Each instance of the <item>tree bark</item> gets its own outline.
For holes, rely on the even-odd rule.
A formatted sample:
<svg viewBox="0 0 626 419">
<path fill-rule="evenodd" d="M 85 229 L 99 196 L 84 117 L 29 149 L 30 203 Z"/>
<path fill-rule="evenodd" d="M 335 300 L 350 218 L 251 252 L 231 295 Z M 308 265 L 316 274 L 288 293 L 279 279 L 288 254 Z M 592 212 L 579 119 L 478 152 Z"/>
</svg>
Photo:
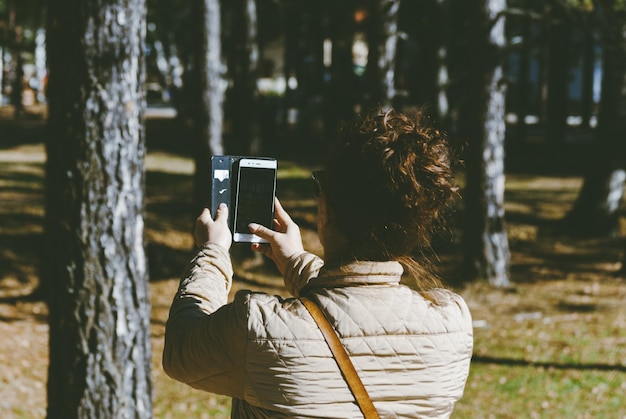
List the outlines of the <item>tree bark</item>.
<svg viewBox="0 0 626 419">
<path fill-rule="evenodd" d="M 50 71 L 49 94 L 49 134 L 47 139 L 45 240 L 46 250 L 43 263 L 43 279 L 49 291 L 50 349 L 47 417 L 52 418 L 147 418 L 152 416 L 150 365 L 150 306 L 143 238 L 145 136 L 144 131 L 144 47 L 146 6 L 143 0 L 116 0 L 84 2 L 79 0 L 55 0 L 49 6 L 48 52 Z"/>
<path fill-rule="evenodd" d="M 210 156 L 224 154 L 223 133 L 223 126 L 224 116 L 223 111 L 225 84 L 223 77 L 222 45 L 221 40 L 221 11 L 220 0 L 201 0 L 192 2 L 191 10 L 193 22 L 193 28 L 195 32 L 192 56 L 192 86 L 187 90 L 190 94 L 193 105 L 193 128 L 192 132 L 194 148 L 195 169 L 194 186 L 194 214 L 199 214 L 201 208 L 205 206 L 209 198 L 210 184 Z"/>
<path fill-rule="evenodd" d="M 501 60 L 501 51 L 505 44 L 503 11 L 507 8 L 505 0 L 488 0 L 470 3 L 465 0 L 451 1 L 452 12 L 466 19 L 461 34 L 471 48 L 472 58 L 455 57 L 455 63 L 465 62 L 465 77 L 462 88 L 463 92 L 459 99 L 458 134 L 467 141 L 466 160 L 466 183 L 463 195 L 465 218 L 463 233 L 464 260 L 466 279 L 471 280 L 479 279 L 487 281 L 494 286 L 505 287 L 510 285 L 509 276 L 510 255 L 505 225 L 504 202 L 505 175 L 504 170 L 505 112 L 505 90 Z M 470 53 L 466 48 L 455 48 L 455 54 Z"/>
</svg>

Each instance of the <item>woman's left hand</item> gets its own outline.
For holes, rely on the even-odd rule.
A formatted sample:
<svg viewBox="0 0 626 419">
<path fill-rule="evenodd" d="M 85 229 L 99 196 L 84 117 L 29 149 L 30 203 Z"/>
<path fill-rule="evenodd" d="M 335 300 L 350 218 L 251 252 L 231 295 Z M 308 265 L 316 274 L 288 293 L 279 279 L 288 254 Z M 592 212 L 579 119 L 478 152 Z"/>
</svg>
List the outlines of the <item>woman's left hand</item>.
<svg viewBox="0 0 626 419">
<path fill-rule="evenodd" d="M 218 207 L 215 221 L 212 217 L 209 209 L 205 208 L 199 216 L 196 221 L 194 234 L 196 246 L 200 247 L 207 243 L 216 244 L 228 251 L 232 243 L 232 235 L 227 222 L 229 213 L 227 205 L 223 203 Z"/>
</svg>

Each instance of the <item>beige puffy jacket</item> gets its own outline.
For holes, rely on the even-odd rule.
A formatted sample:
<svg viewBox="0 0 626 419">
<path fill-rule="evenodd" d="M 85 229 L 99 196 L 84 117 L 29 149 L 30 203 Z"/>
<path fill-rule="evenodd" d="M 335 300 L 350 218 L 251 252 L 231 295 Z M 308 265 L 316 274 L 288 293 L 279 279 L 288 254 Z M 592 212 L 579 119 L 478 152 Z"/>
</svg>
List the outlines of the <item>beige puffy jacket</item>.
<svg viewBox="0 0 626 419">
<path fill-rule="evenodd" d="M 296 298 L 289 298 L 248 291 L 237 292 L 232 303 L 227 303 L 233 273 L 229 254 L 218 245 L 205 245 L 194 257 L 173 301 L 166 328 L 163 367 L 169 376 L 196 388 L 233 397 L 232 418 L 358 418 L 362 416 L 320 331 L 302 303 Z M 359 262 L 333 269 L 324 268 L 321 258 L 305 252 L 292 260 L 285 275 L 285 285 L 295 297 L 305 293 L 318 303 L 336 329 L 376 407 L 382 418 L 450 417 L 457 400 L 462 396 L 469 370 L 473 343 L 471 317 L 463 298 L 448 290 L 434 290 L 431 295 L 439 304 L 434 304 L 400 283 L 402 268 L 397 262 Z"/>
</svg>

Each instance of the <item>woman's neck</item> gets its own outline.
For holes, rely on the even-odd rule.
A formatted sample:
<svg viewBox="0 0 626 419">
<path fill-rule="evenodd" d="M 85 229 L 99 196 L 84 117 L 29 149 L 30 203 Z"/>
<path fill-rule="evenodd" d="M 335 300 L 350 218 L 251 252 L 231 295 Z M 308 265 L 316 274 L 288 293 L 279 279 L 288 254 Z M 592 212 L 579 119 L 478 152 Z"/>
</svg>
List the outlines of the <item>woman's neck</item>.
<svg viewBox="0 0 626 419">
<path fill-rule="evenodd" d="M 333 266 L 343 265 L 357 261 L 386 261 L 393 260 L 388 255 L 384 255 L 380 251 L 376 251 L 374 247 L 370 246 L 358 247 L 350 246 L 346 240 L 341 237 L 335 236 L 334 239 L 330 237 L 326 237 L 324 241 L 324 260 L 326 265 Z"/>
</svg>

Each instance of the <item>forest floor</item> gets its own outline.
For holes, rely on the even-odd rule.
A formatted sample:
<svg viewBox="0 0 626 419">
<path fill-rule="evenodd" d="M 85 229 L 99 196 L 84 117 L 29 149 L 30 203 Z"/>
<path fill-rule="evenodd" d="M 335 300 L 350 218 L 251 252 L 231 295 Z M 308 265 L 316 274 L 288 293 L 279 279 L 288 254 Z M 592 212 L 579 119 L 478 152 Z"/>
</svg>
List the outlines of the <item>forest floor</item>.
<svg viewBox="0 0 626 419">
<path fill-rule="evenodd" d="M 536 170 L 529 165 L 518 164 L 514 173 L 507 174 L 506 191 L 507 231 L 510 245 L 512 287 L 497 290 L 482 282 L 452 287 L 465 297 L 473 313 L 475 332 L 475 351 L 465 394 L 457 406 L 453 418 L 626 418 L 626 281 L 618 275 L 625 246 L 626 216 L 621 217 L 621 232 L 614 237 L 601 239 L 579 238 L 558 232 L 558 222 L 573 204 L 581 184 L 581 175 L 570 170 Z M 45 251 L 42 242 L 45 119 L 40 108 L 28 108 L 29 114 L 13 121 L 10 107 L 0 108 L 0 418 L 45 418 L 48 353 L 47 305 L 30 295 L 38 283 L 40 255 Z M 148 151 L 145 231 L 151 281 L 154 412 L 155 418 L 229 418 L 229 402 L 226 398 L 196 391 L 166 377 L 160 365 L 164 326 L 169 306 L 178 283 L 178 275 L 190 256 L 192 215 L 190 196 L 193 165 L 188 153 L 179 151 L 185 136 L 166 113 L 154 111 L 147 116 Z M 286 159 L 280 163 L 278 194 L 283 204 L 302 228 L 306 249 L 320 251 L 315 232 L 315 206 L 309 182 L 311 166 Z M 234 248 L 236 276 L 233 292 L 244 287 L 287 296 L 276 272 L 241 248 Z M 443 279 L 451 282 L 460 276 L 458 241 L 440 251 Z M 571 169 L 577 161 L 568 160 Z"/>
</svg>

